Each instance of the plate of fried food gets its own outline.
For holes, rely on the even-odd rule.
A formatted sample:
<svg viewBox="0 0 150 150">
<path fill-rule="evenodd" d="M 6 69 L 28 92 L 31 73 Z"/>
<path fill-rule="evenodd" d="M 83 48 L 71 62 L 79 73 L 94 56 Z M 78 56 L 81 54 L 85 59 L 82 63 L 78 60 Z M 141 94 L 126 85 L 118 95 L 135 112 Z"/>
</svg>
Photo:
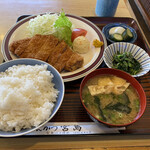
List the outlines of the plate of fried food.
<svg viewBox="0 0 150 150">
<path fill-rule="evenodd" d="M 83 77 L 92 71 L 99 67 L 103 60 L 103 54 L 105 47 L 106 49 L 107 43 L 105 37 L 99 28 L 94 24 L 85 18 L 69 14 L 65 14 L 63 11 L 59 13 L 47 13 L 29 16 L 19 21 L 13 26 L 10 29 L 6 34 L 2 43 L 2 53 L 5 60 L 6 61 L 22 58 L 31 58 L 40 60 L 44 61 L 48 63 L 58 70 L 62 77 L 65 82 L 76 80 Z"/>
</svg>

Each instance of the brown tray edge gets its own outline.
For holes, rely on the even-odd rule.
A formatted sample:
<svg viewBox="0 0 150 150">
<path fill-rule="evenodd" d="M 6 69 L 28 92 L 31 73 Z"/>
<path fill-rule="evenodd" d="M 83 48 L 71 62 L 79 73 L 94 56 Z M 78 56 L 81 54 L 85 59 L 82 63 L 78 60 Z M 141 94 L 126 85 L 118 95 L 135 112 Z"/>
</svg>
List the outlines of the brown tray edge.
<svg viewBox="0 0 150 150">
<path fill-rule="evenodd" d="M 103 18 L 110 20 L 108 19 L 117 20 L 121 19 L 126 20 L 135 21 L 136 22 L 133 18 L 123 17 L 125 18 L 119 17 L 114 17 L 116 18 L 110 17 L 105 18 L 107 17 L 100 17 L 102 18 L 98 17 L 83 17 L 91 21 L 91 19 L 105 19 Z M 141 133 L 140 131 L 136 133 L 130 133 L 130 131 L 125 134 L 125 135 L 129 134 L 130 135 L 136 134 L 136 135 L 140 134 L 138 135 L 147 135 L 148 133 Z M 27 16 L 29 15 L 24 15 L 19 17 L 23 19 L 24 16 L 28 17 Z M 141 36 L 142 34 L 141 30 L 140 32 Z M 143 40 L 144 42 L 144 37 Z M 120 133 L 123 134 L 125 133 Z M 78 135 L 81 136 L 83 135 Z M 139 29 L 140 31 L 140 27 Z M 99 135 L 101 135 L 100 133 Z M 76 134 L 75 136 L 77 136 Z M 84 134 L 83 136 L 85 136 Z M 18 21 L 19 21 L 19 20 L 18 19 Z M 138 27 L 138 24 L 137 25 Z M 142 36 L 142 37 L 143 37 L 144 36 Z M 114 135 L 115 135 L 115 134 L 114 133 Z M 149 134 L 150 134 L 150 133 L 149 133 Z"/>
<path fill-rule="evenodd" d="M 150 30 L 150 17 L 146 11 L 143 6 L 138 0 L 134 0 L 135 2 L 135 3 L 139 9 L 148 27 Z"/>
</svg>

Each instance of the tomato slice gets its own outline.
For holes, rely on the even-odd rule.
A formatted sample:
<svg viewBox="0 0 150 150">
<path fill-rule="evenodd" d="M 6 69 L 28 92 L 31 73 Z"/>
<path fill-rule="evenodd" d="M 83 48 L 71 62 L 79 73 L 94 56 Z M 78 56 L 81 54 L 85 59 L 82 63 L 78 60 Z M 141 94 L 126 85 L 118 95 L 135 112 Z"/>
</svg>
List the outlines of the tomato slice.
<svg viewBox="0 0 150 150">
<path fill-rule="evenodd" d="M 86 36 L 87 32 L 87 30 L 80 28 L 75 28 L 72 32 L 72 34 L 71 39 L 73 43 L 74 39 L 78 37 L 79 36 Z"/>
</svg>

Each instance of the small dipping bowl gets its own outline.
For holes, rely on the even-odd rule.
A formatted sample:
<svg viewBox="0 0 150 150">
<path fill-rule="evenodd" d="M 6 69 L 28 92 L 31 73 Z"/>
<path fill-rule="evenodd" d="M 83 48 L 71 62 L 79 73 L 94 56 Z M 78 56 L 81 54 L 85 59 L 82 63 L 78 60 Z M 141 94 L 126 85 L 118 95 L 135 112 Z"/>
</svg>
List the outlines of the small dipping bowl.
<svg viewBox="0 0 150 150">
<path fill-rule="evenodd" d="M 128 25 L 123 23 L 109 23 L 111 24 L 107 24 L 107 25 L 103 27 L 102 31 L 104 34 L 107 40 L 111 43 L 117 42 L 115 41 L 114 41 L 110 38 L 109 31 L 111 28 L 116 27 L 123 27 L 124 29 L 129 28 L 133 35 L 133 38 L 126 42 L 130 43 L 134 43 L 137 39 L 137 34 L 135 30 L 136 29 L 134 29 Z"/>
<path fill-rule="evenodd" d="M 116 42 L 118 43 L 113 43 L 109 45 L 109 46 L 105 48 L 103 55 L 103 57 L 104 61 L 107 66 L 107 67 L 112 68 L 113 68 L 113 56 L 118 53 L 116 52 L 122 53 L 126 53 L 124 52 L 131 53 L 134 58 L 140 63 L 141 67 L 141 70 L 136 74 L 131 76 L 135 77 L 139 77 L 144 75 L 149 72 L 150 68 L 150 59 L 149 55 L 145 50 L 138 46 L 134 44 L 123 42 Z"/>
</svg>

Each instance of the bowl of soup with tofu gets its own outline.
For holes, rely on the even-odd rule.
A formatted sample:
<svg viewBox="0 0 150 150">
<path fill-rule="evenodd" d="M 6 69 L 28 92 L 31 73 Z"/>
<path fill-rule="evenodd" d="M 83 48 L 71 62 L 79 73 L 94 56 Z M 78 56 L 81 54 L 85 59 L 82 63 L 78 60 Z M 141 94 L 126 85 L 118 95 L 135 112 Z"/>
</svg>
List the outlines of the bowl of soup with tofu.
<svg viewBox="0 0 150 150">
<path fill-rule="evenodd" d="M 142 87 L 138 81 L 133 77 L 127 73 L 123 71 L 117 69 L 107 68 L 101 68 L 103 69 L 98 69 L 85 76 L 81 83 L 80 88 L 80 96 L 81 102 L 86 110 L 87 112 L 94 121 L 97 121 L 105 124 L 109 126 L 126 126 L 131 124 L 138 120 L 143 114 L 145 110 L 146 106 L 146 96 L 144 91 Z"/>
</svg>

